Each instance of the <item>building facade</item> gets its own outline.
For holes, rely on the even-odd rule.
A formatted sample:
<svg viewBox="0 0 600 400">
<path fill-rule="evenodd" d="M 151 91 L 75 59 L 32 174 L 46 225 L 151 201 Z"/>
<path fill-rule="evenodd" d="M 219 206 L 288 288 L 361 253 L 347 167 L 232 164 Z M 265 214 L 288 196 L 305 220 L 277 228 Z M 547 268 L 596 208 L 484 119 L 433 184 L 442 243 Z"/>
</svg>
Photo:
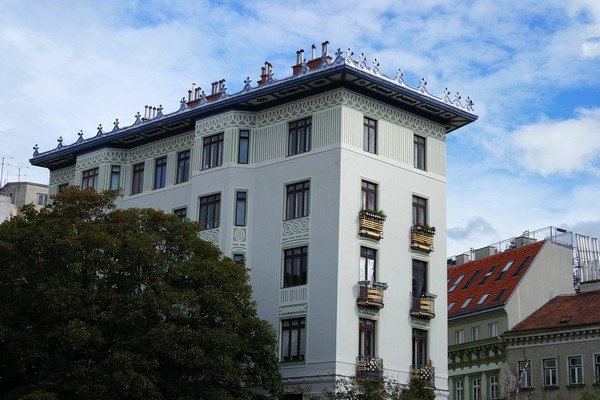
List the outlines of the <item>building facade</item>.
<svg viewBox="0 0 600 400">
<path fill-rule="evenodd" d="M 27 204 L 33 204 L 37 210 L 48 204 L 48 196 L 49 190 L 48 185 L 29 182 L 7 182 L 0 190 L 0 223 L 5 220 L 9 219 L 18 215 L 22 207 Z"/>
<path fill-rule="evenodd" d="M 210 95 L 194 85 L 175 113 L 163 114 L 162 108 L 147 107 L 131 126 L 104 132 L 100 126 L 95 137 L 80 140 L 43 153 L 36 147 L 31 164 L 50 168 L 50 192 L 55 193 L 68 184 L 101 189 L 121 188 L 125 196 L 117 202 L 120 207 L 154 207 L 201 223 L 201 237 L 217 245 L 229 257 L 246 260 L 260 317 L 270 322 L 278 332 L 281 367 L 287 398 L 301 398 L 303 389 L 316 394 L 331 386 L 336 376 L 389 377 L 404 383 L 414 376 L 424 377 L 440 397 L 447 397 L 446 340 L 445 234 L 446 134 L 477 119 L 471 103 L 445 93 L 439 98 L 427 93 L 425 80 L 419 87 L 409 87 L 400 72 L 394 78 L 382 74 L 376 61 L 369 67 L 363 54 L 356 60 L 350 50 L 329 55 L 328 42 L 324 42 L 319 55 L 314 48 L 309 62 L 299 50 L 290 77 L 276 81 L 270 64 L 266 62 L 256 87 L 247 78 L 242 92 L 229 94 L 224 80 L 213 82 Z M 435 314 L 435 304 L 441 304 L 442 312 Z"/>
<path fill-rule="evenodd" d="M 506 398 L 506 350 L 502 334 L 512 328 L 554 296 L 573 291 L 572 265 L 573 257 L 572 239 L 563 242 L 562 239 L 573 236 L 569 231 L 556 236 L 556 228 L 550 228 L 550 235 L 541 241 L 524 236 L 512 240 L 510 248 L 502 252 L 492 245 L 474 252 L 476 260 L 448 268 L 448 350 L 450 398 L 454 400 L 486 400 Z"/>
</svg>

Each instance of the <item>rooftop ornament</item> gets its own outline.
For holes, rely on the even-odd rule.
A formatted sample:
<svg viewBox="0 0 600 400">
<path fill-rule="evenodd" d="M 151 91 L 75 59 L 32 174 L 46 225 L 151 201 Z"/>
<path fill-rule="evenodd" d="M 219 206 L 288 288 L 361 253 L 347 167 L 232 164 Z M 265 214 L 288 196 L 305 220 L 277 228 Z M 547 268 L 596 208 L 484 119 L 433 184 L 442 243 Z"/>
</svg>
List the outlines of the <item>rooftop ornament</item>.
<svg viewBox="0 0 600 400">
<path fill-rule="evenodd" d="M 420 84 L 416 87 L 409 85 L 405 82 L 403 68 L 398 68 L 395 77 L 386 76 L 380 69 L 380 62 L 375 58 L 372 63 L 372 67 L 367 66 L 367 57 L 365 53 L 361 53 L 357 60 L 353 59 L 354 53 L 349 46 L 345 54 L 339 47 L 335 53 L 335 59 L 329 56 L 329 42 L 325 41 L 321 43 L 321 55 L 317 57 L 315 44 L 311 45 L 312 59 L 307 62 L 303 48 L 296 52 L 296 64 L 293 68 L 293 75 L 281 81 L 286 81 L 293 78 L 299 74 L 307 74 L 344 64 L 361 70 L 365 72 L 414 92 L 421 94 L 474 114 L 474 102 L 468 97 L 463 102 L 458 91 L 452 100 L 449 91 L 446 87 L 441 98 L 431 95 L 427 90 L 427 82 L 425 78 L 421 79 Z M 212 83 L 212 89 L 210 94 L 206 95 L 199 85 L 192 83 L 192 89 L 188 90 L 187 101 L 185 96 L 181 98 L 179 108 L 171 114 L 186 113 L 189 109 L 203 106 L 227 98 L 257 90 L 261 90 L 263 86 L 274 84 L 280 81 L 274 79 L 273 67 L 271 63 L 265 62 L 260 78 L 255 86 L 252 86 L 252 80 L 249 76 L 243 81 L 244 85 L 240 92 L 228 95 L 225 78 Z M 144 116 L 137 112 L 134 123 L 130 126 L 121 128 L 117 118 L 113 124 L 114 128 L 109 132 L 104 132 L 100 123 L 96 136 L 87 139 L 83 139 L 83 134 L 81 130 L 76 145 L 137 126 L 144 122 L 154 119 L 163 117 L 163 108 L 161 104 L 158 108 L 146 106 Z M 58 141 L 57 148 L 50 151 L 55 151 L 64 147 L 62 137 Z M 40 156 L 39 149 L 36 143 L 34 157 Z"/>
<path fill-rule="evenodd" d="M 83 138 L 84 133 L 83 130 L 81 130 L 77 133 L 78 137 L 77 142 L 75 143 L 79 143 L 83 142 L 84 139 Z"/>
</svg>

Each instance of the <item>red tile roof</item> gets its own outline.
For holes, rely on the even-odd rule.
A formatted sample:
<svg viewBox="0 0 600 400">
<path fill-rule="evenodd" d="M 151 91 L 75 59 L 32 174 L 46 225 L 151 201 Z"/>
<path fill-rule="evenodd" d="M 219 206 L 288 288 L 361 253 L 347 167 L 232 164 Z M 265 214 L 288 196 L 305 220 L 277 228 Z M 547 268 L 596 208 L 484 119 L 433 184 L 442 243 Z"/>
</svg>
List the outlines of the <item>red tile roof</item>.
<svg viewBox="0 0 600 400">
<path fill-rule="evenodd" d="M 466 315 L 472 313 L 504 306 L 540 251 L 545 241 L 540 241 L 515 249 L 505 251 L 496 255 L 477 260 L 457 266 L 448 268 L 447 272 L 448 282 L 448 307 L 453 304 L 448 313 L 448 318 Z M 508 264 L 508 270 L 502 273 Z M 464 306 L 470 297 L 470 302 Z"/>
<path fill-rule="evenodd" d="M 510 332 L 544 329 L 569 327 L 600 324 L 600 292 L 589 292 L 589 293 L 562 295 L 555 297 L 513 328 Z"/>
</svg>

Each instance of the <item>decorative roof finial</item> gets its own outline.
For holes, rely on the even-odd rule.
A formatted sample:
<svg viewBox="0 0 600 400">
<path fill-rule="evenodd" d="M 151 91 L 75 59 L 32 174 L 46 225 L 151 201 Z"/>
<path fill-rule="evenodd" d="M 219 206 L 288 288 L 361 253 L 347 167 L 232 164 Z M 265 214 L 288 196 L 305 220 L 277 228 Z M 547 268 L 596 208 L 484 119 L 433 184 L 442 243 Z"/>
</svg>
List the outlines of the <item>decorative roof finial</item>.
<svg viewBox="0 0 600 400">
<path fill-rule="evenodd" d="M 63 147 L 63 139 L 61 135 L 58 140 L 57 138 L 57 140 L 58 144 L 57 149 L 59 149 Z"/>
<path fill-rule="evenodd" d="M 97 128 L 97 134 L 96 136 L 98 137 L 103 135 L 103 129 L 102 124 L 99 124 Z"/>
<path fill-rule="evenodd" d="M 114 127 L 113 128 L 112 132 L 116 132 L 119 128 L 119 120 L 117 119 L 115 119 L 115 122 L 113 122 Z"/>
<path fill-rule="evenodd" d="M 84 133 L 83 130 L 80 130 L 77 134 L 78 136 L 77 143 L 81 143 L 83 141 L 83 137 Z"/>
<path fill-rule="evenodd" d="M 38 154 L 39 147 L 38 144 L 35 144 L 35 146 L 33 148 L 34 151 L 33 156 L 34 157 L 38 156 L 39 152 Z"/>
</svg>

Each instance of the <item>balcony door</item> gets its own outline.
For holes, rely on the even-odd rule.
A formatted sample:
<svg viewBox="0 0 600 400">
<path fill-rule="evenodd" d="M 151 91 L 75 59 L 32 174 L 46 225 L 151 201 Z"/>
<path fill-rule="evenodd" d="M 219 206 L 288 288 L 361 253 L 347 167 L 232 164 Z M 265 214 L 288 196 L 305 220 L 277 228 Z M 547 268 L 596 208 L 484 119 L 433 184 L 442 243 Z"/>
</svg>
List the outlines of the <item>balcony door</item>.
<svg viewBox="0 0 600 400">
<path fill-rule="evenodd" d="M 427 331 L 417 329 L 413 329 L 413 349 L 412 360 L 414 367 L 421 368 L 427 365 Z"/>
<path fill-rule="evenodd" d="M 376 324 L 374 320 L 364 319 L 361 318 L 359 321 L 359 356 L 366 358 L 371 358 L 375 357 L 376 333 L 375 324 Z"/>
<path fill-rule="evenodd" d="M 360 272 L 359 281 L 369 281 L 376 282 L 376 250 L 369 248 L 365 247 L 361 247 L 360 264 Z"/>
</svg>

